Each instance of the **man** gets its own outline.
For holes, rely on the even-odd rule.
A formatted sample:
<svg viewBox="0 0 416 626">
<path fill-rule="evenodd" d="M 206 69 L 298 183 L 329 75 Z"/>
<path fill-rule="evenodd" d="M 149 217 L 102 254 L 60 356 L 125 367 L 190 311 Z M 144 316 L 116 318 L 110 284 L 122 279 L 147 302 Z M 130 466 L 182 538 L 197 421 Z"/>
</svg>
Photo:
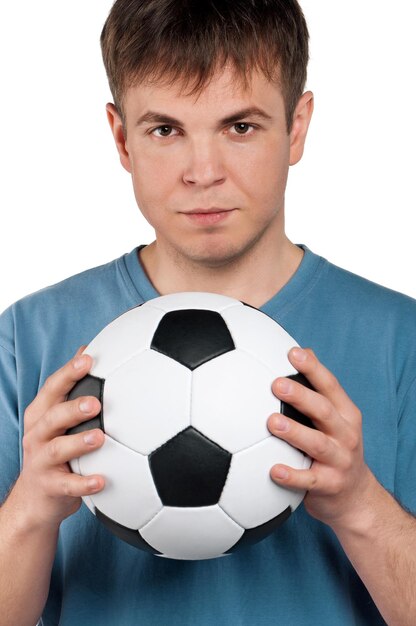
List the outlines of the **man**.
<svg viewBox="0 0 416 626">
<path fill-rule="evenodd" d="M 185 2 L 116 0 L 100 39 L 115 104 L 107 104 L 107 115 L 123 167 L 131 173 L 137 204 L 155 230 L 155 241 L 101 267 L 90 270 L 22 300 L 3 313 L 0 326 L 1 494 L 7 497 L 0 511 L 0 597 L 2 608 L 1 624 L 31 625 L 42 615 L 42 624 L 271 624 L 300 625 L 393 624 L 408 626 L 415 623 L 416 522 L 397 500 L 414 513 L 416 362 L 414 327 L 416 302 L 335 267 L 305 247 L 291 243 L 284 232 L 284 198 L 288 168 L 300 161 L 313 108 L 313 94 L 305 92 L 308 32 L 297 1 Z M 299 471 L 277 465 L 270 468 L 271 479 L 281 485 L 309 490 L 303 505 L 277 532 L 263 541 L 225 558 L 196 562 L 171 561 L 140 552 L 109 534 L 81 504 L 80 498 L 104 489 L 105 477 L 71 475 L 67 462 L 102 445 L 102 431 L 65 436 L 67 429 L 99 413 L 100 405 L 94 397 L 65 402 L 71 387 L 90 370 L 91 358 L 82 354 L 85 344 L 119 313 L 156 295 L 189 290 L 208 291 L 232 296 L 260 308 L 278 320 L 307 349 L 290 351 L 288 358 L 295 368 L 308 378 L 316 392 L 279 377 L 273 384 L 274 393 L 310 417 L 317 429 L 310 429 L 280 415 L 264 416 L 271 433 L 308 453 L 314 460 L 310 469 Z M 201 78 L 196 90 L 185 91 L 190 79 Z"/>
</svg>

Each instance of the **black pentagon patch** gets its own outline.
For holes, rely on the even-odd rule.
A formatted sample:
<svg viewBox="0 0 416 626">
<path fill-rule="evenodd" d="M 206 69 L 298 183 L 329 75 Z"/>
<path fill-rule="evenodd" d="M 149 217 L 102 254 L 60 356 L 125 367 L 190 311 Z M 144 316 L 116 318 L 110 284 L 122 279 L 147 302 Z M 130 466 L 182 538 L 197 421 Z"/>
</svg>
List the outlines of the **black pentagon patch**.
<svg viewBox="0 0 416 626">
<path fill-rule="evenodd" d="M 91 419 L 83 422 L 67 430 L 65 434 L 73 434 L 84 431 L 99 428 L 104 431 L 103 414 L 103 401 L 104 379 L 87 374 L 84 378 L 77 382 L 67 396 L 67 400 L 73 400 L 82 396 L 94 396 L 101 402 L 101 410 L 99 414 Z"/>
<path fill-rule="evenodd" d="M 242 547 L 256 543 L 264 539 L 273 532 L 290 517 L 292 511 L 289 505 L 283 512 L 265 523 L 254 528 L 245 530 L 242 536 L 236 544 L 225 553 L 228 554 L 233 552 Z"/>
<path fill-rule="evenodd" d="M 131 529 L 120 524 L 108 517 L 98 509 L 95 508 L 96 517 L 102 522 L 107 529 L 122 540 L 139 549 L 155 554 L 159 555 L 162 553 L 155 549 L 143 539 L 138 530 Z"/>
<path fill-rule="evenodd" d="M 217 312 L 209 310 L 188 309 L 167 312 L 161 320 L 156 330 L 151 344 L 151 348 L 177 361 L 192 370 L 212 359 L 235 349 L 235 345 L 228 328 L 222 316 Z"/>
<path fill-rule="evenodd" d="M 306 416 L 289 404 L 281 401 L 281 413 L 286 416 L 302 424 L 311 428 L 316 428 L 310 418 Z M 304 375 L 300 373 L 292 375 L 286 377 L 295 381 L 302 384 L 308 388 L 315 391 L 315 389 Z"/>
<path fill-rule="evenodd" d="M 230 466 L 232 454 L 225 450 L 192 427 L 188 427 L 149 455 L 149 462 L 155 485 L 159 495 L 164 505 L 179 507 L 199 507 L 213 505 L 218 503 Z"/>
</svg>

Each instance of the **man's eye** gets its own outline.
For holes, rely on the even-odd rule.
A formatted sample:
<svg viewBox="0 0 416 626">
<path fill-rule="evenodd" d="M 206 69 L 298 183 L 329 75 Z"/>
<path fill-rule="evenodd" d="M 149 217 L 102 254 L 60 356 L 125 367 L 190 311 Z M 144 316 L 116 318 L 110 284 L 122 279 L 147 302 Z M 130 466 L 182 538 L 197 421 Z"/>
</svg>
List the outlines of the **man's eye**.
<svg viewBox="0 0 416 626">
<path fill-rule="evenodd" d="M 247 130 L 247 126 L 248 127 L 254 128 L 255 127 L 251 124 L 244 122 L 240 122 L 233 125 L 235 129 L 239 128 L 239 130 L 236 134 L 243 135 L 252 134 L 250 133 L 244 132 L 240 133 L 239 131 L 241 130 L 244 130 L 244 126 Z"/>
<path fill-rule="evenodd" d="M 163 132 L 162 133 L 161 135 L 157 135 L 155 136 L 164 137 L 168 137 L 170 136 L 170 132 L 169 131 L 173 129 L 173 127 L 168 125 L 164 125 L 156 128 L 152 131 L 151 130 L 151 134 L 155 133 L 157 131 L 161 130 L 161 131 L 168 131 L 167 135 Z"/>
</svg>

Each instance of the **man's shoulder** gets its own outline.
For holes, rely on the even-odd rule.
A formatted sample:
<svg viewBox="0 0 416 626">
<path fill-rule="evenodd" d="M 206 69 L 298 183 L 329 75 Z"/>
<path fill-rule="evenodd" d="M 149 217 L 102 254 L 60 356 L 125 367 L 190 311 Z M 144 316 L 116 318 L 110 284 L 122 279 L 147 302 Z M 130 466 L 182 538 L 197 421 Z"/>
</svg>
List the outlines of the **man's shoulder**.
<svg viewBox="0 0 416 626">
<path fill-rule="evenodd" d="M 320 309 L 321 318 L 320 324 L 322 328 L 337 329 L 340 340 L 345 350 L 352 349 L 361 355 L 365 352 L 382 362 L 394 363 L 395 375 L 397 379 L 403 379 L 407 385 L 414 379 L 416 363 L 416 300 L 408 295 L 379 284 L 364 277 L 328 262 L 326 275 L 323 276 L 325 284 L 321 286 Z"/>
<path fill-rule="evenodd" d="M 322 277 L 321 289 L 328 301 L 333 301 L 336 306 L 345 306 L 345 313 L 349 310 L 357 314 L 366 315 L 377 315 L 380 319 L 380 315 L 408 318 L 414 322 L 416 318 L 416 299 L 403 293 L 378 283 L 333 263 L 326 261 L 326 272 Z"/>
<path fill-rule="evenodd" d="M 125 254 L 106 263 L 89 268 L 27 295 L 10 305 L 0 316 L 0 345 L 11 351 L 12 340 L 17 331 L 21 334 L 30 329 L 38 334 L 49 332 L 52 334 L 54 328 L 60 326 L 61 332 L 70 331 L 75 326 L 89 327 L 95 318 L 101 325 L 103 320 L 110 320 L 119 313 L 119 308 L 129 308 L 134 297 L 128 278 L 124 262 Z"/>
<path fill-rule="evenodd" d="M 125 287 L 125 278 L 123 269 L 124 259 L 127 255 L 127 253 L 108 262 L 81 271 L 29 294 L 16 301 L 10 308 L 14 307 L 20 309 L 30 308 L 33 312 L 33 307 L 47 307 L 53 304 L 61 305 L 70 304 L 75 301 L 89 301 L 96 297 L 103 297 L 108 290 Z"/>
<path fill-rule="evenodd" d="M 51 301 L 61 301 L 71 297 L 81 298 L 87 295 L 86 290 L 89 294 L 101 290 L 103 283 L 108 283 L 116 278 L 117 268 L 121 257 L 100 265 L 88 268 L 65 278 L 25 296 L 14 304 L 21 306 L 32 306 L 37 303 L 47 303 Z"/>
</svg>

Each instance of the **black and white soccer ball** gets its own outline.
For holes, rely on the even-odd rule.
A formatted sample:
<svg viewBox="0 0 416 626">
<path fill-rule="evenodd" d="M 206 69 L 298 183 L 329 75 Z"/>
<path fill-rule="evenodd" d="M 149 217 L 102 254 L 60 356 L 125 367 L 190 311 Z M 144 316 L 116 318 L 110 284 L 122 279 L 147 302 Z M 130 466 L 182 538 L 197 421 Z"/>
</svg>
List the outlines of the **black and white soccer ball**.
<svg viewBox="0 0 416 626">
<path fill-rule="evenodd" d="M 275 397 L 270 387 L 277 376 L 289 376 L 307 384 L 306 380 L 290 364 L 286 354 L 297 343 L 280 325 L 261 311 L 232 298 L 211 293 L 185 292 L 155 298 L 122 314 L 102 330 L 84 351 L 93 358 L 93 365 L 88 375 L 76 384 L 67 399 L 88 395 L 95 395 L 102 404 L 101 414 L 67 432 L 72 433 L 99 427 L 105 432 L 105 442 L 101 448 L 71 461 L 71 470 L 82 475 L 103 474 L 107 483 L 102 492 L 82 498 L 86 505 L 109 530 L 132 545 L 157 555 L 175 559 L 207 559 L 231 553 L 240 547 L 261 540 L 283 523 L 302 501 L 305 493 L 280 487 L 270 478 L 270 468 L 278 462 L 299 469 L 309 468 L 311 461 L 304 453 L 272 435 L 267 427 L 267 419 L 274 412 L 282 412 L 304 422 L 308 419 Z"/>
</svg>

